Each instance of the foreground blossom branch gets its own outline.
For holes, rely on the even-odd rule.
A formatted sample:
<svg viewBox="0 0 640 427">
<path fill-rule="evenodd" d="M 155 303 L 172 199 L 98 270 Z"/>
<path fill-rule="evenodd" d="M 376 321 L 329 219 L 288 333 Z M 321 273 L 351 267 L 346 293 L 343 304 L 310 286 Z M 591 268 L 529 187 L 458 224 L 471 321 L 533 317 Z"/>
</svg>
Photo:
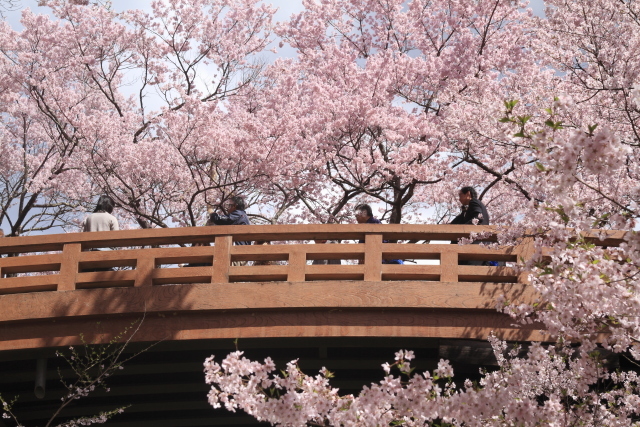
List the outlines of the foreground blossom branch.
<svg viewBox="0 0 640 427">
<path fill-rule="evenodd" d="M 112 338 L 108 344 L 96 344 L 86 343 L 82 334 L 80 336 L 83 346 L 70 346 L 67 351 L 57 351 L 56 356 L 62 358 L 72 370 L 75 378 L 70 380 L 59 371 L 60 381 L 66 390 L 60 401 L 59 406 L 55 407 L 44 427 L 68 427 L 85 426 L 105 423 L 115 416 L 124 412 L 130 405 L 119 406 L 110 410 L 102 411 L 96 415 L 71 418 L 59 423 L 59 418 L 63 418 L 64 410 L 80 399 L 86 398 L 97 390 L 102 389 L 108 393 L 110 389 L 107 384 L 108 379 L 124 368 L 124 364 L 152 347 L 155 343 L 131 354 L 126 354 L 125 351 L 134 336 L 138 331 L 144 318 L 134 322 L 123 331 Z M 25 427 L 20 421 L 13 409 L 19 401 L 19 395 L 10 400 L 0 395 L 2 418 L 10 419 L 19 427 Z"/>
<path fill-rule="evenodd" d="M 500 370 L 487 374 L 476 384 L 466 380 L 461 388 L 453 381 L 454 373 L 449 363 L 441 359 L 434 372 L 413 373 L 411 366 L 412 351 L 399 351 L 393 364 L 383 364 L 386 375 L 382 381 L 363 388 L 359 395 L 340 395 L 339 390 L 330 386 L 331 373 L 324 368 L 315 376 L 306 375 L 297 367 L 297 361 L 291 361 L 281 375 L 275 373 L 276 367 L 269 357 L 262 363 L 248 360 L 239 352 L 230 353 L 219 365 L 212 357 L 205 361 L 206 383 L 213 385 L 208 397 L 211 405 L 217 408 L 223 406 L 230 411 L 243 410 L 258 420 L 281 426 L 361 426 L 394 425 L 420 426 L 433 425 L 532 425 L 631 425 L 634 416 L 640 415 L 639 380 L 636 373 L 609 373 L 599 352 L 574 351 L 569 345 L 543 346 L 537 343 L 532 344 L 523 358 L 518 356 L 520 348 L 508 350 L 505 342 L 491 336 L 491 342 Z M 391 374 L 391 370 L 398 371 L 397 377 Z"/>
</svg>

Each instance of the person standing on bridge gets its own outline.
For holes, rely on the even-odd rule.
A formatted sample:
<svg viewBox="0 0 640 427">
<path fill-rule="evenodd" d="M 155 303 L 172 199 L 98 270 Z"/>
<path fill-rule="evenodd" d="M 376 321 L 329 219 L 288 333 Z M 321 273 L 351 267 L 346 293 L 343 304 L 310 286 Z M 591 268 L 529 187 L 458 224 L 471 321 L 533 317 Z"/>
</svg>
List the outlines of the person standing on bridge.
<svg viewBox="0 0 640 427">
<path fill-rule="evenodd" d="M 209 224 L 222 225 L 249 225 L 251 224 L 245 211 L 245 201 L 243 197 L 239 196 L 233 196 L 223 205 L 228 215 L 219 215 L 217 212 L 210 213 Z M 249 245 L 251 242 L 236 242 L 237 245 Z"/>
<path fill-rule="evenodd" d="M 462 206 L 461 213 L 452 220 L 450 224 L 461 224 L 484 225 L 490 225 L 490 218 L 485 205 L 478 199 L 476 190 L 470 186 L 465 186 L 460 189 L 458 196 Z M 458 265 L 489 265 L 490 262 L 486 262 L 474 260 L 461 260 Z M 472 243 L 475 244 L 479 244 L 482 242 L 477 240 Z M 452 241 L 452 243 L 457 243 L 457 239 L 456 241 Z"/>
<path fill-rule="evenodd" d="M 461 213 L 453 219 L 450 224 L 465 224 L 486 225 L 490 225 L 490 218 L 487 210 L 484 204 L 478 199 L 476 190 L 472 186 L 467 186 L 460 189 L 459 194 L 459 200 L 462 206 Z"/>
<path fill-rule="evenodd" d="M 360 224 L 382 224 L 381 221 L 373 216 L 372 208 L 367 204 L 361 204 L 355 207 L 355 215 L 356 221 Z M 394 259 L 388 260 L 383 259 L 382 262 L 384 264 L 405 264 L 402 260 L 398 259 Z M 359 240 L 359 243 L 364 243 L 364 240 Z M 386 239 L 383 243 L 387 243 Z"/>
<path fill-rule="evenodd" d="M 119 230 L 119 225 L 117 219 L 112 214 L 115 204 L 114 200 L 110 196 L 104 195 L 99 197 L 99 199 L 94 212 L 85 218 L 83 222 L 83 231 L 85 232 L 108 231 Z M 81 272 L 90 272 L 113 271 L 113 268 L 109 267 L 100 267 L 89 269 L 81 270 Z M 90 251 L 101 251 L 98 248 L 94 248 Z"/>
<path fill-rule="evenodd" d="M 222 225 L 249 225 L 251 224 L 245 211 L 245 199 L 240 196 L 233 196 L 223 205 L 228 215 L 220 215 L 215 212 L 211 213 L 209 220 L 207 224 Z M 238 266 L 243 266 L 247 265 L 247 261 L 233 261 L 231 265 Z M 252 241 L 235 241 L 234 245 L 250 245 Z"/>
<path fill-rule="evenodd" d="M 83 232 L 108 231 L 119 230 L 119 226 L 118 221 L 112 214 L 115 204 L 114 200 L 110 196 L 104 195 L 99 197 L 99 199 L 94 212 L 85 218 L 83 222 Z"/>
</svg>

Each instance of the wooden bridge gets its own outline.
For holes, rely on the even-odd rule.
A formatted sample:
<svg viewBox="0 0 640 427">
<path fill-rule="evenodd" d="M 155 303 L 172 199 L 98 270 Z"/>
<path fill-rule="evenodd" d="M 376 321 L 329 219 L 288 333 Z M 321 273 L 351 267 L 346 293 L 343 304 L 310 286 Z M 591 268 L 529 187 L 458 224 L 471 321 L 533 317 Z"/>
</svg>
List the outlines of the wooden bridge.
<svg viewBox="0 0 640 427">
<path fill-rule="evenodd" d="M 500 294 L 514 302 L 535 299 L 525 275 L 511 267 L 531 255 L 531 244 L 492 250 L 480 245 L 455 245 L 447 242 L 491 227 L 472 226 L 394 225 L 356 225 L 226 226 L 63 234 L 0 239 L 0 368 L 0 391 L 6 398 L 19 393 L 21 405 L 16 409 L 26 424 L 42 425 L 66 390 L 57 382 L 58 368 L 63 375 L 73 374 L 54 354 L 56 348 L 80 343 L 81 333 L 89 343 L 107 342 L 134 322 L 144 318 L 132 341 L 162 343 L 132 360 L 114 380 L 112 393 L 101 392 L 63 413 L 64 417 L 92 415 L 117 404 L 134 405 L 109 423 L 117 427 L 150 426 L 255 425 L 251 417 L 214 410 L 206 403 L 207 388 L 202 377 L 203 359 L 215 352 L 218 361 L 234 348 L 233 340 L 240 337 L 240 347 L 251 358 L 273 357 L 279 367 L 299 356 L 302 369 L 312 374 L 323 366 L 337 373 L 332 384 L 351 394 L 381 377 L 381 363 L 393 360 L 393 353 L 401 348 L 416 350 L 418 371 L 434 369 L 441 357 L 452 361 L 457 374 L 478 380 L 479 369 L 496 365 L 486 337 L 492 331 L 509 340 L 547 340 L 540 324 L 516 328 L 510 318 L 494 310 Z M 37 360 L 48 359 L 46 399 L 39 400 L 32 394 Z M 616 247 L 624 236 L 615 231 L 604 241 L 593 239 L 597 244 Z M 506 262 L 505 268 L 459 264 L 474 260 Z M 312 265 L 311 260 L 343 260 L 341 265 Z M 402 265 L 382 263 L 391 259 L 416 260 Z M 263 245 L 233 245 L 250 241 L 271 242 Z M 146 344 L 132 342 L 131 351 Z M 313 243 L 324 239 L 341 243 Z"/>
<path fill-rule="evenodd" d="M 221 226 L 64 234 L 0 239 L 0 253 L 11 255 L 0 258 L 0 350 L 60 346 L 78 342 L 79 333 L 89 334 L 98 318 L 103 329 L 90 339 L 104 342 L 133 320 L 146 317 L 135 339 L 140 341 L 251 337 L 307 337 L 392 336 L 403 337 L 484 338 L 493 330 L 512 340 L 545 339 L 538 325 L 515 329 L 508 317 L 495 312 L 496 298 L 501 295 L 512 301 L 530 299 L 532 295 L 526 284 L 526 274 L 517 275 L 512 267 L 458 265 L 464 260 L 488 260 L 515 263 L 528 256 L 531 246 L 524 245 L 495 250 L 478 245 L 455 245 L 446 242 L 480 231 L 481 227 L 453 225 L 362 225 Z M 352 260 L 350 265 L 310 265 L 310 261 L 320 259 Z M 431 260 L 431 264 L 384 264 L 389 259 Z M 239 241 L 268 241 L 266 245 L 233 245 Z M 314 244 L 314 240 L 325 239 L 342 243 Z M 445 242 L 439 243 L 384 243 L 388 241 Z M 234 266 L 235 261 L 254 261 Z"/>
</svg>

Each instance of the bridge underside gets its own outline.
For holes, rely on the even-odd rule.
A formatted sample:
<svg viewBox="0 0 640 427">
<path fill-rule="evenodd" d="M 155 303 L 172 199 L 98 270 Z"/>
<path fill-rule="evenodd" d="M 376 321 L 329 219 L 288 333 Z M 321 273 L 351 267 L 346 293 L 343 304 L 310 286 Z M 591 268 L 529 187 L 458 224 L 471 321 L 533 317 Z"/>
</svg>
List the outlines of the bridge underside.
<svg viewBox="0 0 640 427">
<path fill-rule="evenodd" d="M 132 405 L 123 413 L 108 423 L 115 427 L 238 426 L 259 424 L 253 419 L 242 412 L 235 414 L 222 409 L 214 410 L 207 402 L 208 387 L 204 382 L 203 361 L 214 353 L 218 361 L 236 348 L 232 339 L 204 339 L 203 340 L 163 341 L 128 362 L 125 368 L 109 380 L 110 392 L 98 391 L 92 396 L 78 401 L 64 412 L 60 421 L 72 416 L 88 416 L 123 405 Z M 400 349 L 413 349 L 416 354 L 415 366 L 418 372 L 435 370 L 440 357 L 451 360 L 456 373 L 462 378 L 479 379 L 479 368 L 496 369 L 496 361 L 487 341 L 428 338 L 404 338 L 390 337 L 368 338 L 317 338 L 271 338 L 238 340 L 239 349 L 245 351 L 245 356 L 255 360 L 262 360 L 269 355 L 274 359 L 278 368 L 284 368 L 288 361 L 299 358 L 301 367 L 305 373 L 316 374 L 323 365 L 336 374 L 331 385 L 341 389 L 341 394 L 356 393 L 364 386 L 383 379 L 382 363 L 393 361 L 394 353 Z M 21 395 L 15 410 L 25 425 L 44 425 L 65 392 L 58 380 L 58 367 L 65 377 L 72 377 L 72 372 L 60 357 L 55 357 L 55 348 L 0 351 L 0 392 L 6 397 Z M 41 401 L 33 393 L 37 358 L 48 357 L 46 395 Z M 145 347 L 148 343 L 131 343 L 127 351 L 132 352 Z"/>
</svg>

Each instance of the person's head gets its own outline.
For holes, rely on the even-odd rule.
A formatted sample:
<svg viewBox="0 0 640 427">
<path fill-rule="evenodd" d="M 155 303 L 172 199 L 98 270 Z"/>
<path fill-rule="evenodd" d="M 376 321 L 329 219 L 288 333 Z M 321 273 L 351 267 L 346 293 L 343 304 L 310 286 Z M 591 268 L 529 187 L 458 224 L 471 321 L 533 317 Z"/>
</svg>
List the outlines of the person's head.
<svg viewBox="0 0 640 427">
<path fill-rule="evenodd" d="M 100 197 L 95 208 L 94 212 L 105 212 L 111 214 L 113 211 L 115 204 L 114 200 L 109 196 L 105 195 L 101 196 Z"/>
<path fill-rule="evenodd" d="M 469 186 L 465 186 L 467 187 L 462 187 L 459 192 L 459 200 L 461 204 L 466 206 L 467 205 L 472 201 L 470 200 L 476 200 L 477 198 L 477 193 L 476 191 L 473 187 Z"/>
<path fill-rule="evenodd" d="M 0 238 L 3 237 L 4 237 L 4 232 L 1 228 L 0 230 Z"/>
<path fill-rule="evenodd" d="M 241 196 L 232 196 L 225 204 L 225 208 L 228 213 L 234 212 L 235 210 L 239 210 L 244 211 L 245 209 L 245 201 L 243 197 Z"/>
<path fill-rule="evenodd" d="M 371 208 L 370 205 L 366 204 L 361 204 L 355 207 L 355 217 L 357 222 L 360 223 L 366 223 L 372 216 L 373 218 L 373 213 Z"/>
</svg>

